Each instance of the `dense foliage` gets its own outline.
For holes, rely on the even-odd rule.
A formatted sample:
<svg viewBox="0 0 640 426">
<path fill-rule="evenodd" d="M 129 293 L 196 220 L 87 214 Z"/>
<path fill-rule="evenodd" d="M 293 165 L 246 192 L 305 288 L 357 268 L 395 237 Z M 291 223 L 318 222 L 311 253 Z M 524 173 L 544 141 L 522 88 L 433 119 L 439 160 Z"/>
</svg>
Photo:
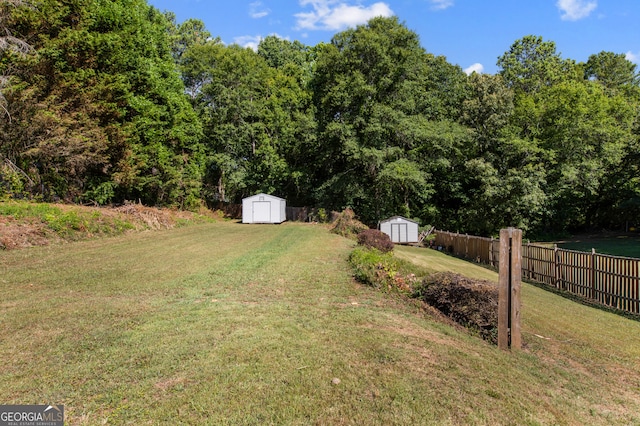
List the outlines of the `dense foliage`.
<svg viewBox="0 0 640 426">
<path fill-rule="evenodd" d="M 18 1 L 0 3 L 1 46 L 0 195 L 99 204 L 139 200 L 147 204 L 192 208 L 203 202 L 236 202 L 259 191 L 286 197 L 290 205 L 305 205 L 340 211 L 351 206 L 362 221 L 371 225 L 396 213 L 452 230 L 488 235 L 505 226 L 518 226 L 532 234 L 598 227 L 617 228 L 640 217 L 640 82 L 636 66 L 619 53 L 595 52 L 585 64 L 561 57 L 553 42 L 531 35 L 518 40 L 498 59 L 499 73 L 466 75 L 461 68 L 425 51 L 416 35 L 395 18 L 374 18 L 367 24 L 336 34 L 330 43 L 308 46 L 270 36 L 262 40 L 257 51 L 221 43 L 198 19 L 176 24 L 174 14 L 159 12 L 143 0 L 33 0 L 27 6 Z"/>
<path fill-rule="evenodd" d="M 182 206 L 198 202 L 202 178 L 202 131 L 200 122 L 184 93 L 184 87 L 175 67 L 167 35 L 167 21 L 161 13 L 146 4 L 145 0 L 119 0 L 62 2 L 54 0 L 32 1 L 33 7 L 14 8 L 9 21 L 14 35 L 20 34 L 35 50 L 34 54 L 24 58 L 9 54 L 2 57 L 1 67 L 14 67 L 13 77 L 6 89 L 8 115 L 0 123 L 2 139 L 3 180 L 17 180 L 4 176 L 18 173 L 26 188 L 11 186 L 8 191 L 25 191 L 47 200 L 59 198 L 71 201 L 92 201 L 104 203 L 114 200 L 137 199 L 150 204 L 178 204 Z"/>
</svg>

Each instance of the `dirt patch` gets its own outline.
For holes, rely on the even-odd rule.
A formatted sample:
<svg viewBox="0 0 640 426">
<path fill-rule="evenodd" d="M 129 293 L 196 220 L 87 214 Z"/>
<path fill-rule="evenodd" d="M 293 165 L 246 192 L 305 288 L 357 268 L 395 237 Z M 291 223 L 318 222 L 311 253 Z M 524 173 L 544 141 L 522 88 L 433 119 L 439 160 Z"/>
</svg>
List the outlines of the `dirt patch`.
<svg viewBox="0 0 640 426">
<path fill-rule="evenodd" d="M 177 388 L 183 388 L 188 382 L 187 378 L 181 377 L 172 377 L 174 378 L 169 378 L 159 381 L 154 384 L 155 388 L 160 390 L 164 392 L 170 391 Z"/>
<path fill-rule="evenodd" d="M 0 250 L 7 250 L 37 246 L 41 246 L 46 245 L 53 241 L 57 241 L 60 239 L 42 223 L 30 221 L 25 222 L 16 220 L 11 217 L 4 216 L 0 216 Z"/>
</svg>

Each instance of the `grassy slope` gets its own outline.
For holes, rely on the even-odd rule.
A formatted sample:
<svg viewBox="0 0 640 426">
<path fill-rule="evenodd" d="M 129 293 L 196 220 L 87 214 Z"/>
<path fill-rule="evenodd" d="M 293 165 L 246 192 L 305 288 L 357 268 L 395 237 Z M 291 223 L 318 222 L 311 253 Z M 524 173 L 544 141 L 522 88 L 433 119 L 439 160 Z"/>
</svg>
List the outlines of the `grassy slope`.
<svg viewBox="0 0 640 426">
<path fill-rule="evenodd" d="M 313 225 L 252 226 L 226 222 L 0 253 L 0 360 L 0 393 L 4 404 L 64 403 L 68 424 L 404 424 L 640 424 L 640 323 L 570 302 L 534 287 L 524 286 L 523 329 L 527 350 L 513 354 L 503 352 L 481 340 L 431 318 L 409 303 L 354 283 L 345 260 L 352 243 Z M 429 265 L 452 262 L 449 268 L 468 271 L 468 264 L 446 258 L 430 258 L 434 251 L 405 248 L 398 254 Z"/>
</svg>

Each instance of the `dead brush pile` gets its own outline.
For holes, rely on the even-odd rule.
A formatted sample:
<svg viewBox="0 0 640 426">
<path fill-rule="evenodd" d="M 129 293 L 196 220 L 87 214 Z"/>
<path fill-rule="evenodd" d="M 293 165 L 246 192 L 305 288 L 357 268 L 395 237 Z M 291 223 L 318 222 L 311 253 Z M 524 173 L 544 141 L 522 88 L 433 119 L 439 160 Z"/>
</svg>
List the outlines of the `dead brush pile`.
<svg viewBox="0 0 640 426">
<path fill-rule="evenodd" d="M 9 250 L 29 247 L 46 245 L 49 241 L 58 239 L 54 232 L 48 229 L 45 224 L 36 222 L 20 223 L 12 217 L 0 216 L 0 250 Z"/>
<path fill-rule="evenodd" d="M 413 297 L 417 298 L 437 309 L 445 315 L 460 324 L 478 334 L 490 343 L 497 344 L 498 316 L 498 289 L 496 284 L 491 282 L 471 279 L 461 275 L 447 272 L 432 275 L 424 279 L 422 283 L 414 287 Z"/>
<path fill-rule="evenodd" d="M 169 211 L 144 206 L 140 204 L 128 203 L 124 205 L 113 209 L 114 212 L 119 214 L 126 215 L 132 223 L 140 224 L 148 229 L 156 230 L 163 229 L 169 229 L 174 227 L 176 222 Z"/>
<path fill-rule="evenodd" d="M 387 252 L 392 251 L 394 247 L 393 243 L 388 235 L 378 230 L 372 229 L 367 229 L 357 234 L 357 238 L 358 244 L 368 248 L 374 248 L 379 250 L 384 253 Z"/>
<path fill-rule="evenodd" d="M 348 207 L 343 212 L 336 215 L 331 232 L 348 238 L 355 239 L 360 232 L 361 232 L 370 228 L 363 223 L 357 220 L 354 211 Z"/>
</svg>

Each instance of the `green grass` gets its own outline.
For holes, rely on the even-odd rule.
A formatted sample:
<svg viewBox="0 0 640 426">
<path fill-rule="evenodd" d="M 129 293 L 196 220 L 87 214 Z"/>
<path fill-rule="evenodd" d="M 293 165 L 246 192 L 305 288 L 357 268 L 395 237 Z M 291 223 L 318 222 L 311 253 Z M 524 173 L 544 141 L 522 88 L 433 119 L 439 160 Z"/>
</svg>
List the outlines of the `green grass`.
<svg viewBox="0 0 640 426">
<path fill-rule="evenodd" d="M 429 249 L 429 250 L 407 246 L 403 246 L 397 245 L 394 249 L 396 256 L 401 259 L 414 263 L 426 271 L 431 273 L 438 272 L 454 271 L 466 276 L 473 278 L 485 280 L 497 281 L 497 273 L 478 264 L 462 261 L 459 259 L 439 251 Z"/>
<path fill-rule="evenodd" d="M 0 253 L 0 360 L 0 392 L 3 404 L 64 404 L 67 424 L 208 424 L 213 425 L 482 424 L 640 424 L 640 323 L 574 303 L 529 285 L 523 288 L 523 332 L 526 349 L 515 353 L 504 352 L 459 328 L 434 320 L 413 302 L 355 283 L 346 260 L 354 244 L 318 226 L 290 223 L 262 226 L 222 222 Z M 433 271 L 448 268 L 491 280 L 492 271 L 425 249 L 397 248 L 397 254 Z"/>
<path fill-rule="evenodd" d="M 571 240 L 558 243 L 558 247 L 569 250 L 586 251 L 590 252 L 594 247 L 598 253 L 619 256 L 640 258 L 640 235 L 636 234 L 624 234 L 622 235 L 597 237 L 599 236 L 585 236 L 572 238 Z"/>
</svg>

